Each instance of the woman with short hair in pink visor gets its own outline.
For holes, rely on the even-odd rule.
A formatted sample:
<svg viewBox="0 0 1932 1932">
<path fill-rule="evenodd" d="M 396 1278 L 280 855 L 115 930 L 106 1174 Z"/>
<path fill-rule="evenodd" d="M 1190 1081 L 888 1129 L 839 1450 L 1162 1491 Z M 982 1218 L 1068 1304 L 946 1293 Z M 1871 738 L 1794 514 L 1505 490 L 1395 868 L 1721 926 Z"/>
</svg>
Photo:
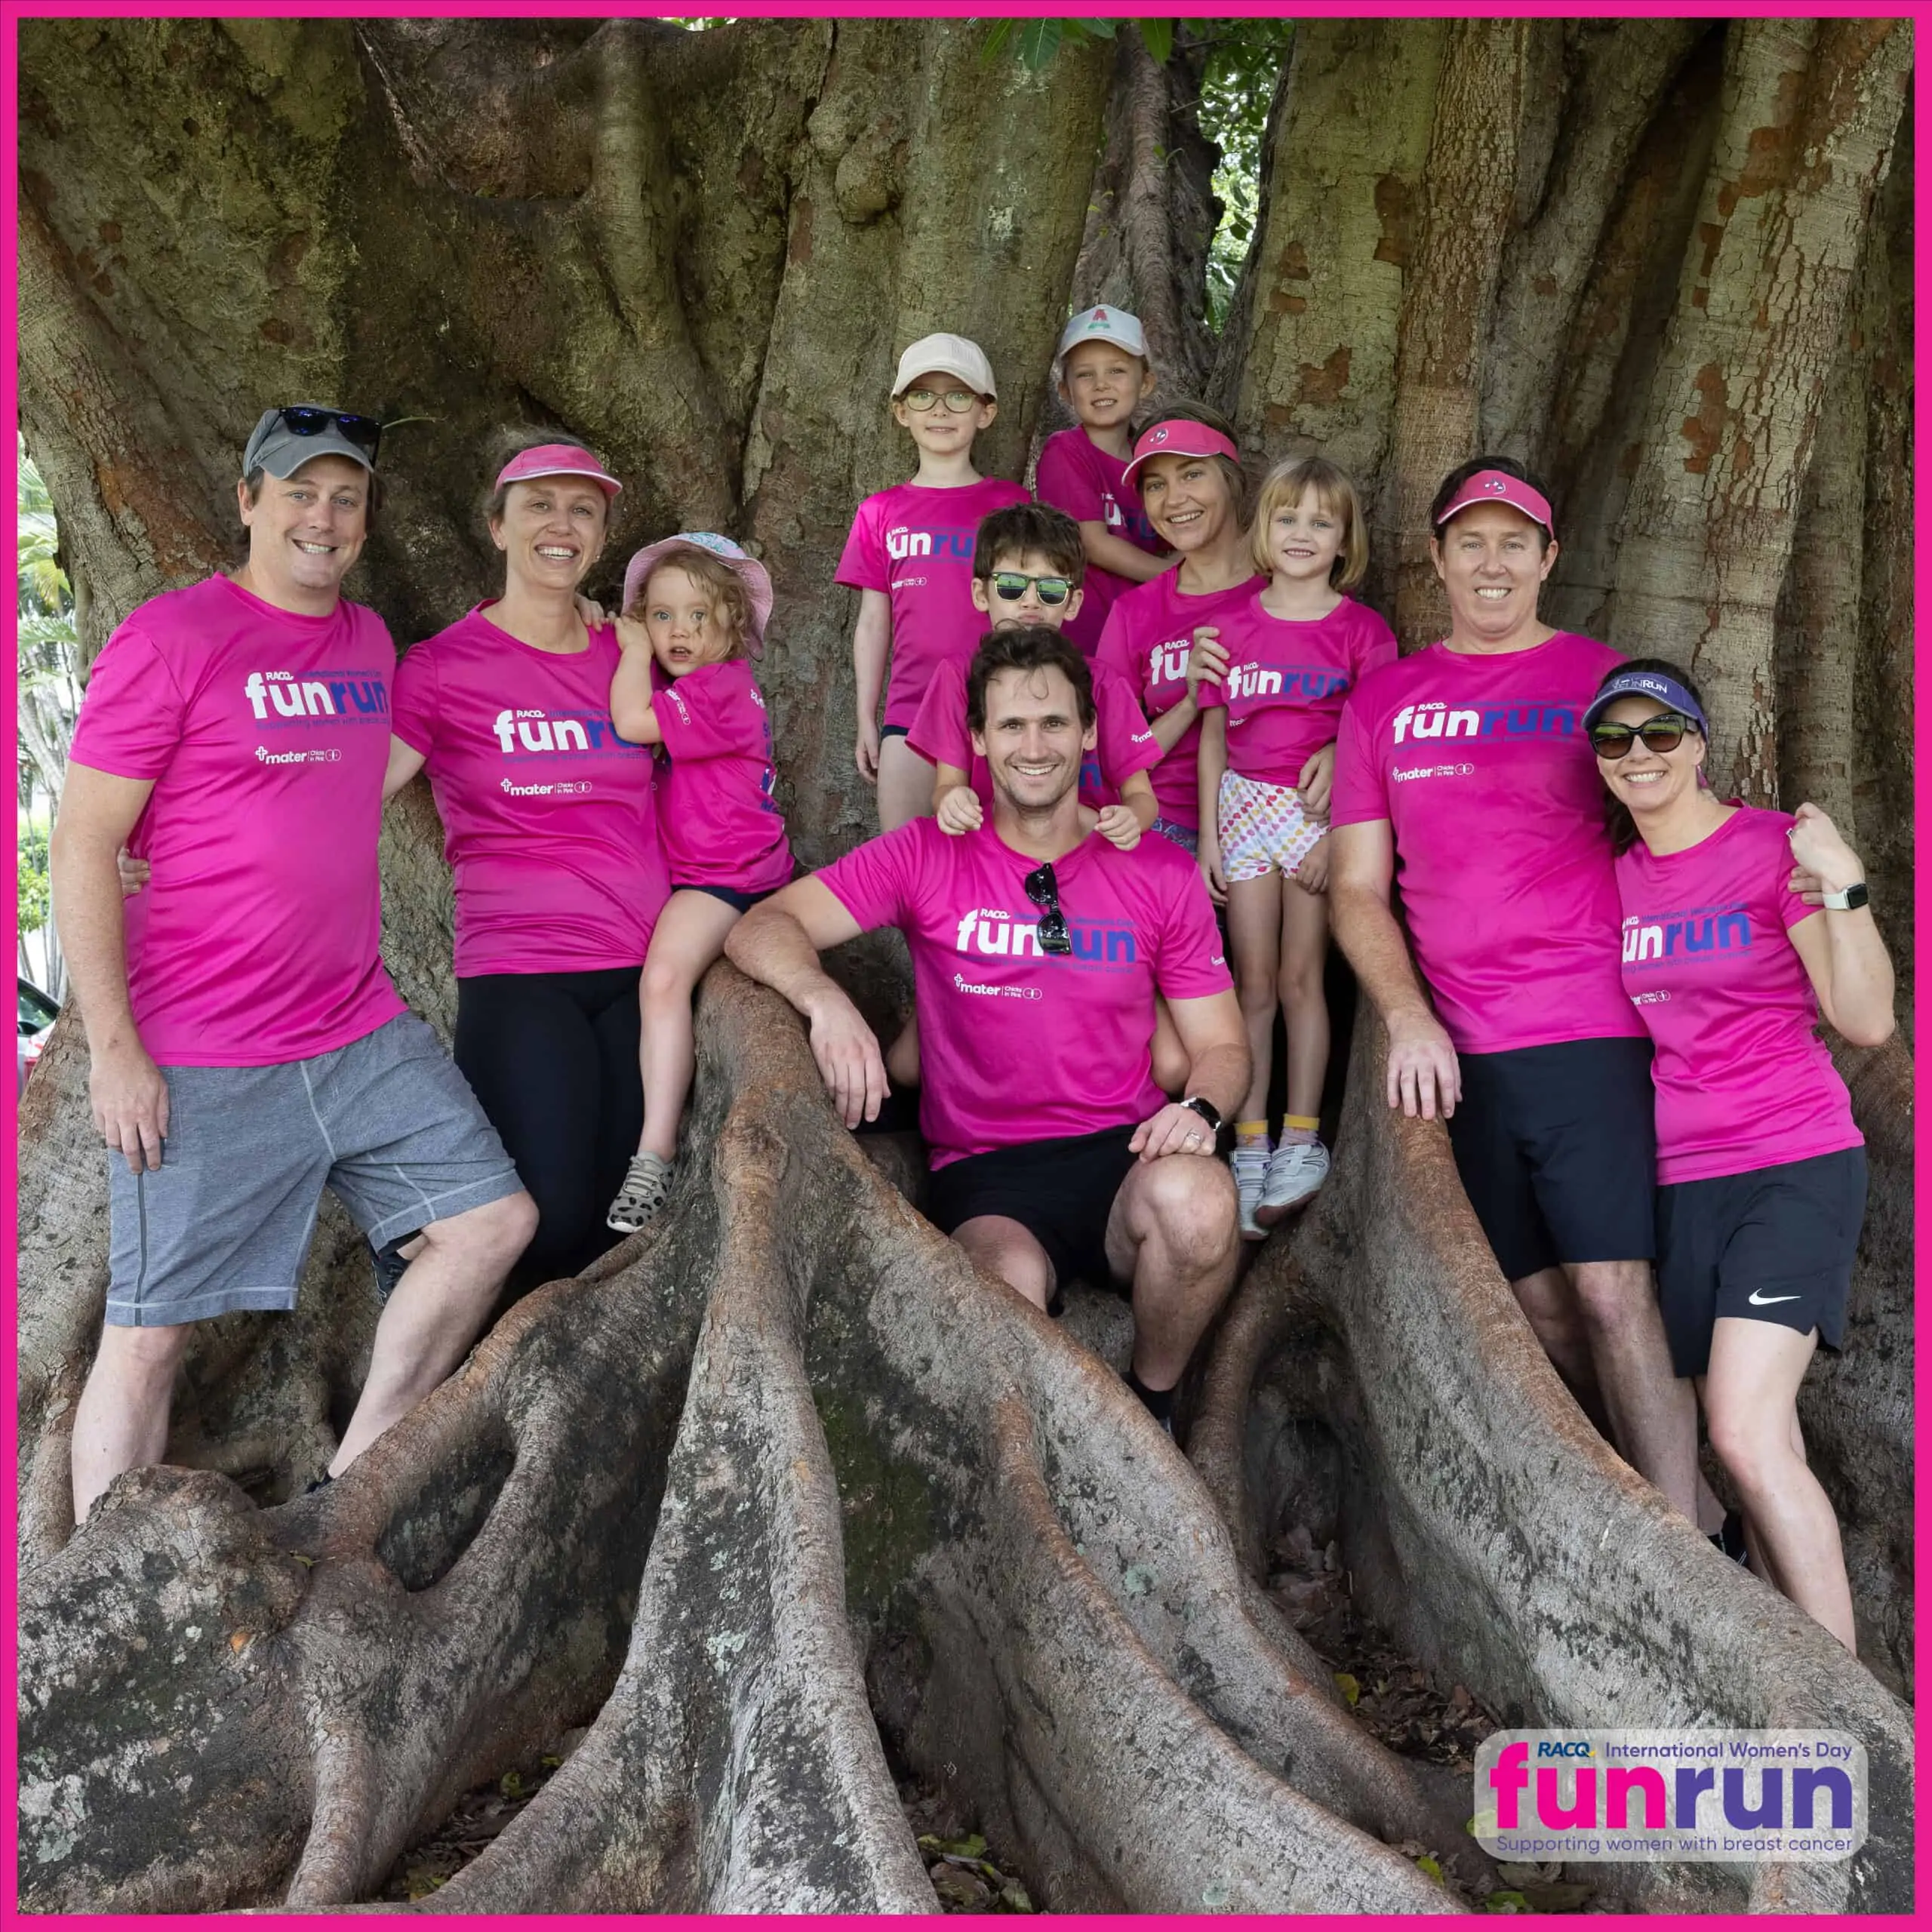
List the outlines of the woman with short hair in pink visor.
<svg viewBox="0 0 1932 1932">
<path fill-rule="evenodd" d="M 426 769 L 443 825 L 455 891 L 456 1059 L 538 1205 L 540 1225 L 512 1281 L 521 1287 L 575 1273 L 617 1238 L 603 1221 L 641 1128 L 639 980 L 655 921 L 671 888 L 657 818 L 651 748 L 626 742 L 613 726 L 609 692 L 623 653 L 614 626 L 588 620 L 577 588 L 603 551 L 611 506 L 622 487 L 588 448 L 553 441 L 518 448 L 499 470 L 482 509 L 491 539 L 505 560 L 504 590 L 405 654 L 396 675 L 389 792 Z"/>
<path fill-rule="evenodd" d="M 1546 491 L 1512 460 L 1486 456 L 1451 472 L 1431 505 L 1431 554 L 1451 613 L 1448 636 L 1364 676 L 1346 700 L 1337 740 L 1329 891 L 1336 937 L 1388 1027 L 1387 1101 L 1411 1115 L 1444 1118 L 1463 1187 L 1501 1269 L 1551 1361 L 1627 1460 L 1688 1515 L 1697 1510 L 1694 1396 L 1672 1370 L 1653 1286 L 1654 1151 L 1650 1043 L 1617 973 L 1617 894 L 1598 782 L 1583 719 L 1616 651 L 1543 620 L 1540 593 L 1558 556 L 1554 514 Z"/>
<path fill-rule="evenodd" d="M 1137 493 L 1158 537 L 1180 555 L 1176 567 L 1121 594 L 1109 612 L 1094 654 L 1094 662 L 1127 679 L 1164 754 L 1149 774 L 1159 811 L 1152 828 L 1193 854 L 1199 826 L 1197 777 L 1200 713 L 1189 662 L 1198 632 L 1214 633 L 1218 618 L 1239 609 L 1267 580 L 1255 574 L 1246 528 L 1250 488 L 1229 423 L 1206 406 L 1183 402 L 1170 408 L 1138 438 L 1121 486 Z M 1311 808 L 1320 817 L 1327 810 L 1325 760 L 1321 797 Z"/>
<path fill-rule="evenodd" d="M 1893 1031 L 1894 971 L 1870 910 L 1861 863 L 1824 812 L 1806 802 L 1793 814 L 1719 799 L 1703 771 L 1709 736 L 1700 694 L 1686 672 L 1666 660 L 1641 658 L 1611 670 L 1583 718 L 1611 806 L 1622 921 L 1621 983 L 1654 1043 L 1658 1292 L 1675 1370 L 1699 1387 L 1713 1450 L 1737 1487 L 1752 1568 L 1855 1651 L 1852 1602 L 1832 1501 L 1806 1464 L 1797 1392 L 1817 1347 L 1840 1347 L 1866 1192 L 1866 1155 L 1845 1085 L 1817 1029 L 1821 1013 L 1852 1045 L 1876 1047 Z"/>
</svg>

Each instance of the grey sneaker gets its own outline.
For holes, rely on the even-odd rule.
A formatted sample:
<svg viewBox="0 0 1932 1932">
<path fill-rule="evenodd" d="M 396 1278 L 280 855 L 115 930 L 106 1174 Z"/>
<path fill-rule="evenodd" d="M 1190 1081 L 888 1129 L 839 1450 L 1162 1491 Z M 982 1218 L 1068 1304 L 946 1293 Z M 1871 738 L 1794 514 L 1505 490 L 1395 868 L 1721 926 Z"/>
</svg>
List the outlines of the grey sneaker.
<svg viewBox="0 0 1932 1932">
<path fill-rule="evenodd" d="M 607 1226 L 622 1233 L 632 1233 L 646 1224 L 660 1210 L 670 1189 L 674 1166 L 653 1153 L 644 1152 L 633 1156 L 629 1163 L 624 1182 L 608 1214 Z"/>
<path fill-rule="evenodd" d="M 1267 1231 L 1255 1217 L 1270 1168 L 1270 1153 L 1265 1146 L 1255 1146 L 1237 1145 L 1232 1157 L 1232 1164 L 1238 1191 L 1240 1234 L 1244 1241 L 1263 1240 Z"/>
<path fill-rule="evenodd" d="M 1325 1180 L 1330 1168 L 1330 1155 L 1318 1140 L 1308 1144 L 1284 1144 L 1276 1149 L 1270 1161 L 1255 1217 L 1263 1229 L 1272 1226 L 1313 1196 Z"/>
</svg>

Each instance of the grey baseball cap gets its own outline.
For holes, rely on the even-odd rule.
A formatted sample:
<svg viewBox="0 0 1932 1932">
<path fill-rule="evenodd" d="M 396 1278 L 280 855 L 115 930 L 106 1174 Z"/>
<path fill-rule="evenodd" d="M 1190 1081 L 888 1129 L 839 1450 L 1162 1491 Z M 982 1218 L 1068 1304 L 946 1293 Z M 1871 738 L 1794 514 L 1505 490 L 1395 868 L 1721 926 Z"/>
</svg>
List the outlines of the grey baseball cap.
<svg viewBox="0 0 1932 1932">
<path fill-rule="evenodd" d="M 280 479 L 286 479 L 309 460 L 327 455 L 342 456 L 374 473 L 381 426 L 374 419 L 321 405 L 305 404 L 271 408 L 263 413 L 246 445 L 243 463 L 244 476 L 259 468 Z"/>
</svg>

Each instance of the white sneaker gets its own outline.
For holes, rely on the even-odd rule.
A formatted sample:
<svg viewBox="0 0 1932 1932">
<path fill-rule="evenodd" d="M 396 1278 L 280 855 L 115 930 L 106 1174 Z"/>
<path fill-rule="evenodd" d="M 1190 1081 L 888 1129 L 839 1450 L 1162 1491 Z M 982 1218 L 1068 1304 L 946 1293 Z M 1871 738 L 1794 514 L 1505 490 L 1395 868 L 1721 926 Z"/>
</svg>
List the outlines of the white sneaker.
<svg viewBox="0 0 1932 1932">
<path fill-rule="evenodd" d="M 623 1185 L 607 1215 L 606 1226 L 626 1235 L 638 1231 L 657 1214 L 669 1192 L 673 1176 L 673 1166 L 651 1152 L 639 1152 L 629 1160 Z"/>
<path fill-rule="evenodd" d="M 1231 1162 L 1238 1192 L 1240 1235 L 1244 1240 L 1258 1241 L 1265 1238 L 1266 1231 L 1255 1217 L 1269 1170 L 1270 1155 L 1266 1146 L 1249 1146 L 1237 1144 Z"/>
<path fill-rule="evenodd" d="M 1324 1182 L 1330 1168 L 1330 1155 L 1319 1140 L 1308 1144 L 1284 1144 L 1276 1149 L 1269 1163 L 1254 1217 L 1264 1230 L 1281 1221 L 1289 1212 L 1311 1198 Z"/>
</svg>

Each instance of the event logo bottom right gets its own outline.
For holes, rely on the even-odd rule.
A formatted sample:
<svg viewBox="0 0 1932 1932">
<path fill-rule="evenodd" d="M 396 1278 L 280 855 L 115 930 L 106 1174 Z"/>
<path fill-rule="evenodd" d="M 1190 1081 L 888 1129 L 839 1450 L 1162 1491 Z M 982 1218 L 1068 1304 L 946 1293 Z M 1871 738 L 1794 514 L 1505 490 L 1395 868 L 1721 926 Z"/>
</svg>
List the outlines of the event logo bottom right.
<svg viewBox="0 0 1932 1932">
<path fill-rule="evenodd" d="M 1497 1731 L 1482 1742 L 1475 1760 L 1474 1835 L 1487 1852 L 1510 1860 L 1839 1861 L 1863 1845 L 1868 1831 L 1868 1768 L 1865 1747 L 1847 1732 L 1826 1730 L 1684 1729 Z"/>
</svg>

